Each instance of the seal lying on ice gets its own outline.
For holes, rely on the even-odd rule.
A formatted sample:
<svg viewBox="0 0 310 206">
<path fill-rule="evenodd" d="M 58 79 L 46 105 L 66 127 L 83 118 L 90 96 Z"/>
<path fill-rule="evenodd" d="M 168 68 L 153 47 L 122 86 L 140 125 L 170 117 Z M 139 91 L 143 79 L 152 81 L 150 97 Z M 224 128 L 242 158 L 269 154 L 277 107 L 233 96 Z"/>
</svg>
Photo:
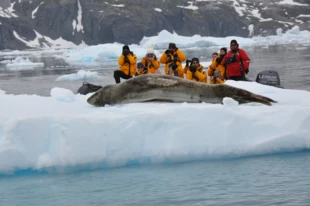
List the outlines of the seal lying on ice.
<svg viewBox="0 0 310 206">
<path fill-rule="evenodd" d="M 210 85 L 187 80 L 177 77 L 166 75 L 148 74 L 150 75 L 141 75 L 128 80 L 119 84 L 112 85 L 108 85 L 100 89 L 94 94 L 88 98 L 87 102 L 92 105 L 97 106 L 103 106 L 107 104 L 111 105 L 116 104 L 134 103 L 141 102 L 159 101 L 170 102 L 178 102 L 199 103 L 203 102 L 210 103 L 222 103 L 223 97 L 229 97 L 239 102 L 239 104 L 245 103 L 256 102 L 271 106 L 271 102 L 277 102 L 266 97 L 252 93 L 248 91 L 227 85 L 223 84 L 219 85 Z"/>
</svg>

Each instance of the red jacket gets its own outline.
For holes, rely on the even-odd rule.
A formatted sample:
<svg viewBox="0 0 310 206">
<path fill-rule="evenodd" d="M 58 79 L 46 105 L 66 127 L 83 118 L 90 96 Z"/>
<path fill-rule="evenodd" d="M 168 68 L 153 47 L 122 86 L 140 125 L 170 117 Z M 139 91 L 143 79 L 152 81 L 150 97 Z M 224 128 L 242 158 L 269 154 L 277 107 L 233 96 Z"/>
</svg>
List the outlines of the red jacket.
<svg viewBox="0 0 310 206">
<path fill-rule="evenodd" d="M 245 71 L 249 69 L 250 59 L 244 50 L 240 49 L 238 49 L 237 52 L 233 52 L 232 50 L 229 50 L 225 56 L 222 61 L 222 63 L 226 68 L 226 73 L 228 77 L 239 76 L 245 76 Z"/>
</svg>

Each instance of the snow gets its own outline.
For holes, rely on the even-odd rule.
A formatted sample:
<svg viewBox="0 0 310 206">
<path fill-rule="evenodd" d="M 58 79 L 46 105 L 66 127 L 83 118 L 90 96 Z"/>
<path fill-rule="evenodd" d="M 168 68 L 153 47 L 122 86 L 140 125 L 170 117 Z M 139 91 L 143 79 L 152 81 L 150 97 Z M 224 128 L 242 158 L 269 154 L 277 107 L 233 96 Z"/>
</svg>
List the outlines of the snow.
<svg viewBox="0 0 310 206">
<path fill-rule="evenodd" d="M 86 81 L 87 80 L 91 80 L 98 79 L 99 77 L 97 72 L 88 71 L 84 70 L 80 70 L 76 73 L 65 75 L 63 75 L 57 78 L 56 81 L 67 81 L 82 80 Z"/>
<path fill-rule="evenodd" d="M 248 27 L 249 32 L 249 36 L 253 36 L 254 32 L 254 25 L 252 24 L 251 23 Z"/>
<path fill-rule="evenodd" d="M 154 10 L 158 12 L 162 12 L 163 11 L 159 8 L 154 8 Z"/>
<path fill-rule="evenodd" d="M 81 32 L 84 33 L 84 28 L 82 24 L 82 8 L 79 0 L 78 1 L 78 13 L 77 22 L 78 22 L 76 26 L 76 28 L 77 32 L 83 31 Z"/>
<path fill-rule="evenodd" d="M 19 17 L 15 14 L 14 13 L 14 8 L 13 10 L 14 5 L 16 2 L 12 3 L 10 3 L 10 7 L 3 9 L 4 8 L 0 7 L 0 17 L 8 18 L 15 17 Z"/>
<path fill-rule="evenodd" d="M 302 6 L 309 6 L 309 4 L 303 4 L 296 2 L 293 1 L 295 0 L 283 0 L 277 3 L 280 4 L 286 5 L 287 3 L 287 5 Z"/>
<path fill-rule="evenodd" d="M 42 44 L 39 42 L 42 40 L 44 40 L 45 44 L 43 44 L 45 48 L 53 47 L 54 48 L 73 48 L 79 46 L 83 47 L 87 45 L 83 42 L 79 45 L 75 45 L 74 43 L 65 40 L 60 37 L 58 39 L 54 40 L 49 37 L 41 35 L 40 33 L 35 30 L 34 31 L 36 35 L 36 38 L 33 40 L 28 41 L 26 40 L 22 37 L 15 31 L 13 31 L 13 35 L 20 41 L 26 44 L 26 46 L 33 48 L 41 48 Z"/>
<path fill-rule="evenodd" d="M 45 2 L 42 2 L 33 10 L 32 15 L 32 19 L 36 18 L 35 17 L 35 13 L 36 14 L 38 10 L 41 5 L 42 4 Z"/>
<path fill-rule="evenodd" d="M 188 1 L 189 4 L 191 4 L 187 6 L 183 6 L 177 5 L 177 7 L 187 9 L 193 10 L 197 10 L 200 8 L 196 6 L 194 6 L 192 1 Z"/>
<path fill-rule="evenodd" d="M 111 4 L 111 6 L 116 7 L 125 7 L 125 5 L 123 4 Z"/>
<path fill-rule="evenodd" d="M 233 4 L 233 6 L 236 11 L 239 15 L 239 16 L 243 17 L 241 16 L 244 16 L 244 11 L 245 13 L 247 9 L 245 8 L 247 7 L 244 7 L 240 4 L 239 3 L 237 0 L 232 0 Z"/>
<path fill-rule="evenodd" d="M 10 95 L 0 90 L 0 106 L 1 110 L 0 123 L 0 174 L 9 174 L 26 169 L 51 172 L 61 172 L 69 168 L 73 168 L 86 165 L 93 169 L 104 167 L 117 167 L 133 164 L 149 164 L 208 159 L 221 159 L 297 151 L 310 148 L 310 93 L 306 91 L 282 89 L 258 84 L 253 82 L 243 82 L 227 81 L 226 84 L 245 89 L 274 99 L 279 102 L 269 106 L 255 103 L 240 105 L 230 98 L 224 98 L 223 105 L 203 103 L 198 104 L 180 103 L 138 103 L 100 107 L 92 107 L 86 101 L 91 94 L 85 95 L 74 94 L 65 88 L 52 88 L 50 98 L 36 95 Z"/>
<path fill-rule="evenodd" d="M 306 17 L 310 17 L 310 15 L 305 14 L 301 14 L 297 16 L 297 18 Z"/>
</svg>

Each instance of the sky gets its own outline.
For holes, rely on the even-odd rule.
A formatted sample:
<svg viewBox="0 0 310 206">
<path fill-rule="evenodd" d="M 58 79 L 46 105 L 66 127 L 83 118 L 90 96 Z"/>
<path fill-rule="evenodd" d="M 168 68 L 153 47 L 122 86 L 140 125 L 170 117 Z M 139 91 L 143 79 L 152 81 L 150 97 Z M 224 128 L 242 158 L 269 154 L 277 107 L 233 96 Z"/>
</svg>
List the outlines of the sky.
<svg viewBox="0 0 310 206">
<path fill-rule="evenodd" d="M 92 169 L 110 167 L 118 167 L 134 164 L 149 164 L 179 162 L 191 160 L 212 159 L 222 159 L 296 151 L 310 149 L 310 95 L 308 91 L 284 89 L 267 86 L 252 82 L 243 82 L 227 81 L 225 84 L 245 89 L 252 92 L 272 98 L 279 102 L 269 106 L 254 103 L 239 105 L 233 100 L 229 98 L 223 99 L 223 104 L 194 103 L 139 103 L 120 105 L 109 105 L 100 108 L 89 105 L 86 101 L 91 94 L 84 96 L 63 88 L 51 88 L 50 96 L 28 95 L 16 95 L 8 94 L 0 88 L 0 174 L 13 174 L 19 171 L 28 170 L 60 173 L 85 168 Z M 190 48 L 195 49 L 202 45 L 213 45 L 217 46 L 228 45 L 231 38 L 237 39 L 240 45 L 253 45 L 264 42 L 268 45 L 295 43 L 309 45 L 310 41 L 309 31 L 299 31 L 299 27 L 295 27 L 291 30 L 283 34 L 279 28 L 277 36 L 247 38 L 235 37 L 220 38 L 195 36 L 191 37 L 185 37 L 163 31 L 157 36 L 143 38 L 139 45 L 130 45 L 131 49 L 135 51 L 139 57 L 144 56 L 146 49 L 150 44 L 154 46 L 156 55 L 165 49 L 168 42 L 174 42 L 181 48 Z M 93 46 L 88 46 L 69 49 L 60 56 L 68 62 L 79 62 L 85 64 L 104 61 L 105 56 L 113 62 L 118 57 L 122 44 L 115 43 Z M 27 68 L 43 66 L 22 57 L 28 52 L 55 54 L 54 48 L 37 51 L 12 51 L 5 54 L 18 55 L 16 59 L 0 62 L 6 65 L 6 69 Z M 73 81 L 83 78 L 90 79 L 99 77 L 96 72 L 81 70 L 76 73 L 61 76 L 55 81 Z M 205 66 L 211 62 L 204 62 Z"/>
</svg>

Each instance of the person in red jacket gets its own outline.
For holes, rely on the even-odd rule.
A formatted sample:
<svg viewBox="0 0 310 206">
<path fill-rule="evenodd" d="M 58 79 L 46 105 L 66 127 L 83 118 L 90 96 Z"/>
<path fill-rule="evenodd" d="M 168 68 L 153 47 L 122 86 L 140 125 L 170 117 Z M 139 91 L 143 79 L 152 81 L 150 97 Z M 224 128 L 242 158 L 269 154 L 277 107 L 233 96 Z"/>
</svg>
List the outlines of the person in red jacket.
<svg viewBox="0 0 310 206">
<path fill-rule="evenodd" d="M 236 40 L 232 39 L 230 43 L 230 49 L 225 56 L 222 61 L 222 65 L 224 65 L 226 69 L 226 73 L 228 81 L 229 80 L 242 81 L 246 81 L 245 75 L 249 72 L 250 59 L 244 50 L 239 48 L 239 45 Z"/>
</svg>

